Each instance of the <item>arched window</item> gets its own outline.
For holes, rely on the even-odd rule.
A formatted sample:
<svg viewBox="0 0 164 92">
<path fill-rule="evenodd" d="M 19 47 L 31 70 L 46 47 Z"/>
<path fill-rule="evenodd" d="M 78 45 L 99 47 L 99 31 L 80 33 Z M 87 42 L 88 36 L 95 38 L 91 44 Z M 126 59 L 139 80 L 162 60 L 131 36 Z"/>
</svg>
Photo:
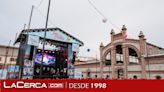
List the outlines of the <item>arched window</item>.
<svg viewBox="0 0 164 92">
<path fill-rule="evenodd" d="M 106 56 L 106 60 L 111 60 L 111 53 L 109 52 Z"/>
<path fill-rule="evenodd" d="M 105 60 L 105 65 L 111 65 L 111 52 L 110 52 L 106 55 Z"/>
<path fill-rule="evenodd" d="M 135 50 L 131 48 L 127 49 L 129 50 L 129 64 L 138 64 L 139 63 L 138 56 Z"/>
<path fill-rule="evenodd" d="M 123 64 L 123 57 L 122 46 L 121 45 L 117 45 L 116 48 L 116 63 L 119 64 Z"/>
</svg>

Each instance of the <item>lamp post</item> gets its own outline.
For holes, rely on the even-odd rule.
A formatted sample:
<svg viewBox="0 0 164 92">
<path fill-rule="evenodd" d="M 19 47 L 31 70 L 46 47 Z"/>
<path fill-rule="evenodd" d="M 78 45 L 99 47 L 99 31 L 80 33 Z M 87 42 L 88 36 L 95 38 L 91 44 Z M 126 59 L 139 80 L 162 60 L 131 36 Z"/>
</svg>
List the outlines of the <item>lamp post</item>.
<svg viewBox="0 0 164 92">
<path fill-rule="evenodd" d="M 99 60 L 97 59 L 97 53 L 96 53 L 96 50 L 95 53 L 96 53 L 96 77 L 97 77 L 97 72 L 98 70 L 97 70 L 97 64 L 98 62 L 97 62 Z M 87 52 L 90 52 L 91 50 L 90 49 L 87 49 Z M 94 51 L 92 50 L 92 51 Z"/>
<path fill-rule="evenodd" d="M 45 47 L 46 35 L 47 28 L 48 24 L 48 20 L 49 16 L 50 6 L 51 0 L 49 0 L 47 14 L 46 23 L 44 33 L 43 44 L 42 53 L 42 57 L 40 69 L 40 76 L 38 77 L 42 78 L 42 72 L 43 68 L 42 70 L 43 66 L 43 60 Z"/>
<path fill-rule="evenodd" d="M 148 46 L 146 46 L 147 51 L 146 49 L 147 53 L 148 64 L 148 68 L 149 80 L 150 78 L 150 63 L 148 58 L 149 54 L 148 50 Z"/>
<path fill-rule="evenodd" d="M 15 47 L 14 49 L 15 45 L 13 42 L 13 44 L 11 56 L 12 59 L 14 56 Z M 16 32 L 15 38 L 14 42 L 15 40 L 16 42 L 17 34 Z M 16 65 L 15 63 L 14 69 L 14 73 L 15 75 L 15 71 Z M 12 64 L 11 65 L 11 60 L 10 63 L 10 68 Z M 8 72 L 7 75 L 8 77 Z M 8 78 L 10 78 L 9 76 Z"/>
</svg>

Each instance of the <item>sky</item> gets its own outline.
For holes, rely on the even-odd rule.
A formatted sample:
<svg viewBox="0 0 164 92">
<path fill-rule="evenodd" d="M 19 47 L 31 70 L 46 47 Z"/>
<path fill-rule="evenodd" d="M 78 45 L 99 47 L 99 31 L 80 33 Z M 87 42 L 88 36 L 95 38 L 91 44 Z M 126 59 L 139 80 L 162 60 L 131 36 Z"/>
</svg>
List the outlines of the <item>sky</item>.
<svg viewBox="0 0 164 92">
<path fill-rule="evenodd" d="M 110 32 L 113 28 L 117 34 L 121 30 L 112 25 L 113 24 L 120 28 L 126 24 L 127 28 L 128 37 L 138 39 L 138 35 L 141 30 L 144 33 L 148 42 L 155 44 L 159 46 L 164 47 L 164 8 L 164 0 L 90 0 L 96 7 L 108 20 L 105 24 L 101 21 L 104 19 L 87 0 L 51 0 L 51 6 L 50 11 L 49 22 L 48 27 L 58 27 L 62 29 L 84 42 L 84 46 L 80 48 L 80 52 L 79 55 L 82 56 L 96 57 L 96 55 L 99 56 L 99 46 L 102 41 L 105 46 L 110 42 Z M 8 45 L 10 40 L 14 41 L 16 33 L 20 33 L 24 26 L 24 24 L 28 24 L 31 8 L 33 4 L 35 7 L 33 13 L 31 24 L 31 28 L 45 28 L 46 15 L 48 0 L 1 0 L 0 5 L 0 45 Z M 88 47 L 90 50 L 90 52 L 87 52 Z M 110 20 L 112 23 L 111 25 Z"/>
</svg>

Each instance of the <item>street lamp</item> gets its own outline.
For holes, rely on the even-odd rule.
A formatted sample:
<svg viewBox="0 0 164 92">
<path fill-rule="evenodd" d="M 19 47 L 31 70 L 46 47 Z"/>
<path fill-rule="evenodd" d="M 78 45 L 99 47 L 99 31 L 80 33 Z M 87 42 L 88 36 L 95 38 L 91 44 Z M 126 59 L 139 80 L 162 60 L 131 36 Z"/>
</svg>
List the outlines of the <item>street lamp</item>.
<svg viewBox="0 0 164 92">
<path fill-rule="evenodd" d="M 97 67 L 97 62 L 98 64 L 97 60 L 98 62 L 97 55 L 96 51 L 95 50 L 96 56 L 96 76 L 94 77 L 97 77 L 97 70 L 98 72 Z M 92 50 L 88 49 L 87 48 L 87 52 L 90 52 Z M 92 51 L 94 51 L 93 49 Z"/>
<path fill-rule="evenodd" d="M 50 6 L 51 0 L 49 0 L 47 14 L 46 23 L 44 33 L 43 45 L 42 52 L 42 57 L 40 71 L 40 78 L 42 78 L 42 69 L 43 71 L 42 67 L 43 69 L 43 64 L 44 52 L 45 48 L 46 34 L 48 24 L 48 20 L 49 16 Z"/>
<path fill-rule="evenodd" d="M 148 46 L 146 46 L 147 52 L 147 56 L 148 64 L 148 68 L 149 78 L 150 80 L 150 63 L 148 58 L 149 54 L 148 50 Z"/>
</svg>

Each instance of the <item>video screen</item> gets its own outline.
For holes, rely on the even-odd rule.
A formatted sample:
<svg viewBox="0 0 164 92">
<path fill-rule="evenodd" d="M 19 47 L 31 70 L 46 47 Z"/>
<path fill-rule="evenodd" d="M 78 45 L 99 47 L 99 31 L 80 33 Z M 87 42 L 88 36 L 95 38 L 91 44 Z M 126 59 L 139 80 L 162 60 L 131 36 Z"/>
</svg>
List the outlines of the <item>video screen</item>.
<svg viewBox="0 0 164 92">
<path fill-rule="evenodd" d="M 44 55 L 42 64 L 45 65 L 54 65 L 56 61 L 56 59 L 54 55 L 47 53 L 44 54 Z M 41 64 L 42 58 L 42 53 L 36 53 L 35 58 L 35 64 Z"/>
</svg>

